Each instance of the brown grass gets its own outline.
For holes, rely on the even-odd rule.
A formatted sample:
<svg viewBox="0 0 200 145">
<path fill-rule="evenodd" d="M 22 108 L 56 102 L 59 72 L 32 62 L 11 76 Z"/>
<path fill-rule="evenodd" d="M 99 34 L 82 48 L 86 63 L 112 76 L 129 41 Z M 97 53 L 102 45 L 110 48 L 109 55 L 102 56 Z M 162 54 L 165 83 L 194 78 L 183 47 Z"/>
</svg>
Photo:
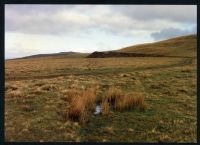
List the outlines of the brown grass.
<svg viewBox="0 0 200 145">
<path fill-rule="evenodd" d="M 33 108 L 28 105 L 21 105 L 20 107 L 23 111 L 28 112 L 33 111 Z"/>
<path fill-rule="evenodd" d="M 109 89 L 106 93 L 104 97 L 102 99 L 103 102 L 107 100 L 110 104 L 114 105 L 116 100 L 116 98 L 122 98 L 120 97 L 124 95 L 122 91 L 119 89 L 112 87 L 110 88 Z"/>
<path fill-rule="evenodd" d="M 83 102 L 83 97 L 81 96 L 77 96 L 72 102 L 70 107 L 68 111 L 68 118 L 73 121 L 78 121 L 83 122 L 85 120 L 86 114 L 86 105 L 84 101 Z"/>
<path fill-rule="evenodd" d="M 106 92 L 106 93 L 104 97 L 102 99 L 102 109 L 105 109 L 105 112 L 107 112 L 107 110 L 109 107 L 109 105 L 113 105 L 115 110 L 120 111 L 134 109 L 132 108 L 139 107 L 142 111 L 146 110 L 146 104 L 144 102 L 144 95 L 141 93 L 140 92 L 130 93 L 123 92 L 122 90 L 112 87 Z"/>
<path fill-rule="evenodd" d="M 30 94 L 33 94 L 38 95 L 44 92 L 44 91 L 39 88 L 37 88 L 32 91 L 30 91 Z"/>
<path fill-rule="evenodd" d="M 137 93 L 125 94 L 124 95 L 117 98 L 115 102 L 115 109 L 119 111 L 128 110 L 132 109 L 136 107 L 138 107 L 142 110 L 144 110 L 142 111 L 146 110 L 146 104 L 144 102 L 144 97 L 142 93 L 141 93 L 135 92 Z"/>
<path fill-rule="evenodd" d="M 161 41 L 153 43 L 142 44 L 131 46 L 118 50 L 119 52 L 134 53 L 151 54 L 157 54 L 169 56 L 196 56 L 196 52 L 195 51 L 197 47 L 196 46 L 197 42 L 196 35 L 189 35 L 187 36 L 183 36 Z M 177 47 L 174 47 L 175 46 Z"/>
<path fill-rule="evenodd" d="M 9 97 L 14 98 L 25 97 L 24 93 L 19 90 L 15 90 L 17 91 L 9 91 L 6 96 Z"/>
<path fill-rule="evenodd" d="M 63 91 L 64 97 L 63 97 L 65 101 L 67 101 L 71 103 L 76 97 L 80 96 L 82 92 L 76 89 L 71 89 L 67 91 Z"/>
<path fill-rule="evenodd" d="M 6 91 L 11 90 L 17 90 L 19 88 L 15 85 L 7 84 L 6 83 L 5 88 Z"/>
<path fill-rule="evenodd" d="M 6 81 L 9 80 L 19 80 L 22 78 L 28 79 L 33 78 L 42 78 L 42 76 L 47 77 L 51 77 L 51 75 L 56 76 L 63 76 L 63 73 L 68 70 L 70 73 L 71 69 L 87 70 L 86 67 L 88 60 L 87 58 L 75 58 L 77 59 L 67 58 L 52 59 L 48 58 L 39 58 L 37 59 L 28 59 L 10 60 L 6 60 L 5 65 L 5 77 Z M 181 58 L 174 58 L 169 61 L 169 58 L 158 58 L 154 57 L 153 59 L 150 57 L 146 57 L 142 59 L 139 57 L 131 57 L 127 58 L 105 58 L 97 59 L 95 58 L 91 60 L 93 61 L 97 61 L 96 65 L 91 66 L 92 69 L 110 68 L 114 68 L 118 67 L 123 68 L 132 67 L 136 68 L 143 67 L 148 67 L 160 65 L 164 64 L 168 65 L 174 62 L 175 63 L 183 59 Z M 76 78 L 76 77 L 72 75 L 70 77 L 66 77 L 72 81 Z M 68 72 L 65 76 L 70 75 Z M 39 84 L 37 85 L 41 85 L 43 84 Z M 20 71 L 23 70 L 23 72 Z"/>
<path fill-rule="evenodd" d="M 102 115 L 108 115 L 110 111 L 110 105 L 107 101 L 103 101 L 105 102 L 102 102 L 100 106 Z"/>
<path fill-rule="evenodd" d="M 68 117 L 70 120 L 84 122 L 89 111 L 91 111 L 95 109 L 96 101 L 96 89 L 94 88 L 90 88 L 84 91 L 74 91 L 73 89 L 71 92 L 70 90 L 68 95 L 70 95 L 71 99 L 70 107 L 67 111 L 68 115 Z"/>
<path fill-rule="evenodd" d="M 51 85 L 45 85 L 41 87 L 41 90 L 49 91 L 57 88 L 55 87 L 57 86 Z"/>
<path fill-rule="evenodd" d="M 189 73 L 192 72 L 193 68 L 189 66 L 182 68 L 181 72 Z"/>
<path fill-rule="evenodd" d="M 38 82 L 33 85 L 36 86 L 40 87 L 46 84 L 43 82 Z"/>
<path fill-rule="evenodd" d="M 152 74 L 147 72 L 141 72 L 143 73 L 139 73 L 139 77 L 145 78 L 149 78 L 152 77 Z"/>
<path fill-rule="evenodd" d="M 121 90 L 113 87 L 111 87 L 105 94 L 102 99 L 101 108 L 101 113 L 104 115 L 108 115 L 110 111 L 110 107 L 113 106 L 116 111 L 120 111 L 134 109 L 132 108 L 139 107 L 143 112 L 146 108 L 146 106 L 144 102 L 144 96 L 143 94 L 138 92 L 134 93 L 125 93 Z M 88 113 L 95 110 L 96 103 L 96 99 L 97 87 L 92 87 L 94 88 L 89 88 L 84 91 L 77 90 L 73 89 L 66 92 L 67 98 L 70 104 L 70 106 L 67 110 L 68 118 L 73 121 L 75 121 L 84 122 Z"/>
<path fill-rule="evenodd" d="M 110 127 L 105 127 L 104 130 L 106 133 L 113 134 L 114 133 L 114 129 L 111 125 Z"/>
<path fill-rule="evenodd" d="M 87 89 L 87 90 L 83 92 L 83 97 L 84 101 L 87 106 L 85 107 L 89 110 L 94 110 L 94 109 L 96 105 L 96 88 L 91 88 Z"/>
</svg>

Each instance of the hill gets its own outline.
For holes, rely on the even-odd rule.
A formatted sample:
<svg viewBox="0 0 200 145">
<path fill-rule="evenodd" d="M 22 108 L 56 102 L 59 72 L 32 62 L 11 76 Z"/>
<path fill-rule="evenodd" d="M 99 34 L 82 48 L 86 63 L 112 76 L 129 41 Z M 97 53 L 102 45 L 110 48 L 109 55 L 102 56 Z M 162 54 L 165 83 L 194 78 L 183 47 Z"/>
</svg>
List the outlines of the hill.
<svg viewBox="0 0 200 145">
<path fill-rule="evenodd" d="M 117 50 L 117 52 L 132 53 L 152 54 L 156 55 L 175 56 L 194 57 L 196 56 L 197 44 L 197 36 L 195 35 L 186 35 L 188 36 L 183 36 L 170 39 L 157 42 L 144 44 L 136 45 L 120 49 L 121 50 Z"/>
<path fill-rule="evenodd" d="M 87 53 L 74 52 L 70 51 L 71 52 L 62 52 L 58 53 L 44 54 L 40 54 L 28 56 L 20 58 L 18 59 L 23 59 L 34 58 L 49 57 L 57 57 L 61 58 L 65 57 L 72 58 L 80 58 L 85 57 L 89 54 Z"/>
<path fill-rule="evenodd" d="M 91 58 L 95 58 L 116 57 L 161 57 L 165 56 L 182 57 L 196 57 L 197 52 L 197 36 L 193 34 L 193 35 L 182 36 L 152 43 L 150 43 L 135 45 L 123 48 L 113 51 L 108 51 L 98 52 L 96 51 L 90 54 L 89 53 L 71 52 L 73 51 L 68 52 L 64 52 L 48 54 L 40 54 L 23 57 L 18 59 L 39 58 L 43 57 L 64 58 L 81 58 L 86 57 Z"/>
<path fill-rule="evenodd" d="M 188 35 L 186 36 L 182 36 L 161 41 L 152 43 L 141 44 L 123 48 L 118 50 L 113 51 L 109 51 L 99 52 L 96 51 L 86 57 L 92 58 L 96 58 L 115 57 L 161 57 L 165 56 L 182 57 L 196 57 L 197 41 L 196 35 Z"/>
</svg>

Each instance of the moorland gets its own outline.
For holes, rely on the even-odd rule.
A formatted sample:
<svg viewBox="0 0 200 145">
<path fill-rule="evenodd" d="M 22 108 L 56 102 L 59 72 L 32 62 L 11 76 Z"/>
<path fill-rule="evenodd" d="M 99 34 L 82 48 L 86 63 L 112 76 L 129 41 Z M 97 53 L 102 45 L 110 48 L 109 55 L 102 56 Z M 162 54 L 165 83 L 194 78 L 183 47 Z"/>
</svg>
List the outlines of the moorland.
<svg viewBox="0 0 200 145">
<path fill-rule="evenodd" d="M 104 142 L 197 142 L 197 46 L 196 35 L 189 35 L 174 38 L 153 43 L 141 44 L 119 49 L 111 52 L 95 52 L 91 54 L 73 53 L 63 53 L 51 55 L 39 55 L 5 61 L 5 141 L 38 141 L 42 142 L 49 141 Z M 98 114 L 94 114 L 95 110 L 98 105 L 102 111 Z"/>
</svg>

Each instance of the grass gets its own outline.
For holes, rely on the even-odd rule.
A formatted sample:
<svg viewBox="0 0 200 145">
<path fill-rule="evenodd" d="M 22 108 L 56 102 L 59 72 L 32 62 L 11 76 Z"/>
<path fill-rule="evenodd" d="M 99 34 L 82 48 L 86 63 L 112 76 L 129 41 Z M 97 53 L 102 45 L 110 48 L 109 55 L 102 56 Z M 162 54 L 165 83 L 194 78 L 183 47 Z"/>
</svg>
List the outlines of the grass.
<svg viewBox="0 0 200 145">
<path fill-rule="evenodd" d="M 68 118 L 72 120 L 72 121 L 76 121 L 83 122 L 86 120 L 86 116 L 88 113 L 88 111 L 93 111 L 95 110 L 96 102 L 96 88 L 88 88 L 87 90 L 80 92 L 79 93 L 77 89 L 76 93 L 75 91 L 68 91 L 71 93 L 68 93 L 68 97 L 71 98 L 70 102 L 70 106 L 67 110 L 67 114 Z"/>
<path fill-rule="evenodd" d="M 97 101 L 97 87 L 92 87 L 94 88 L 90 88 L 81 91 L 72 89 L 67 92 L 67 97 L 62 99 L 69 102 L 70 107 L 67 108 L 66 113 L 68 118 L 73 121 L 77 121 L 81 123 L 84 123 L 87 118 L 88 114 L 90 114 L 95 111 L 95 109 Z M 140 110 L 145 111 L 146 107 L 145 103 L 144 102 L 144 96 L 143 96 L 139 93 L 129 94 L 125 93 L 121 90 L 112 87 L 108 89 L 108 91 L 104 94 L 100 94 L 104 96 L 102 97 L 100 107 L 101 105 L 101 114 L 105 115 L 109 115 L 111 107 L 115 109 L 114 110 L 118 111 L 129 110 L 139 106 Z"/>
<path fill-rule="evenodd" d="M 187 36 L 183 36 L 166 40 L 153 43 L 149 43 L 145 44 L 136 45 L 120 49 L 119 51 L 122 52 L 135 53 L 152 54 L 156 54 L 168 56 L 172 56 L 187 57 L 196 57 L 196 53 L 197 43 L 196 35 L 191 35 Z"/>
<path fill-rule="evenodd" d="M 197 104 L 196 100 L 197 96 L 197 84 L 196 86 L 197 75 L 196 58 L 189 63 L 180 66 L 180 62 L 185 62 L 186 58 L 122 58 L 96 59 L 95 67 L 92 65 L 87 68 L 87 59 L 79 58 L 41 59 L 13 60 L 6 61 L 5 113 L 5 141 L 37 141 L 41 142 L 50 141 L 63 141 L 86 142 L 90 141 L 101 142 L 181 142 L 179 143 L 197 142 Z M 102 115 L 94 115 L 93 112 L 98 99 L 102 110 Z M 44 77 L 49 75 L 52 77 Z"/>
<path fill-rule="evenodd" d="M 117 72 L 121 71 L 126 73 L 127 71 L 131 72 L 137 69 L 145 68 L 150 67 L 158 67 L 164 64 L 166 65 L 170 65 L 174 63 L 181 62 L 182 62 L 182 58 L 158 58 L 154 57 L 154 58 L 149 57 L 143 58 L 138 57 L 140 58 L 135 57 L 135 58 L 95 58 L 82 58 L 59 58 L 50 59 L 46 58 L 30 59 L 8 60 L 6 61 L 5 65 L 6 69 L 5 76 L 6 80 L 28 80 L 49 78 L 53 78 L 63 76 L 69 76 L 73 74 L 78 75 L 87 75 L 87 74 L 91 75 L 99 73 L 99 74 L 103 74 L 107 73 L 108 74 Z M 89 66 L 90 69 L 88 69 L 88 61 L 95 61 L 95 65 Z M 16 65 L 17 62 L 17 67 Z"/>
<path fill-rule="evenodd" d="M 107 114 L 109 106 L 113 106 L 114 109 L 118 111 L 128 110 L 132 109 L 136 107 L 138 107 L 142 110 L 145 111 L 146 107 L 146 104 L 144 102 L 144 96 L 143 94 L 139 92 L 129 93 L 124 92 L 120 89 L 119 89 L 112 87 L 108 89 L 108 90 L 102 98 L 102 106 L 105 113 Z"/>
<path fill-rule="evenodd" d="M 127 94 L 123 97 L 120 98 L 116 100 L 115 108 L 118 110 L 122 111 L 123 110 L 128 110 L 132 109 L 136 107 L 138 107 L 142 110 L 145 111 L 146 107 L 145 108 L 144 97 L 143 95 L 140 95 L 140 93 L 133 93 L 131 94 Z"/>
<path fill-rule="evenodd" d="M 8 97 L 16 98 L 25 97 L 25 95 L 22 91 L 18 90 L 13 90 L 15 91 L 9 91 L 7 94 Z"/>
<path fill-rule="evenodd" d="M 110 103 L 109 105 L 108 101 L 104 100 L 101 104 L 100 106 L 101 110 L 101 113 L 104 115 L 108 115 L 110 112 Z"/>
<path fill-rule="evenodd" d="M 83 122 L 85 120 L 86 112 L 86 103 L 82 100 L 85 100 L 81 97 L 83 96 L 77 96 L 72 102 L 71 106 L 70 107 L 68 111 L 67 109 L 67 112 L 68 118 L 74 121 L 78 121 Z"/>
<path fill-rule="evenodd" d="M 124 94 L 123 94 L 122 90 L 112 87 L 110 88 L 109 89 L 106 93 L 105 96 L 102 97 L 102 100 L 105 101 L 106 101 L 112 105 L 116 102 L 117 99 L 123 97 Z"/>
<path fill-rule="evenodd" d="M 128 110 L 132 109 L 136 107 L 138 107 L 142 110 L 145 111 L 146 107 L 145 106 L 144 100 L 144 96 L 140 95 L 140 93 L 134 93 L 130 94 L 125 94 L 124 96 L 120 96 L 120 97 L 116 99 L 115 104 L 115 109 L 120 111 L 124 110 Z"/>
</svg>

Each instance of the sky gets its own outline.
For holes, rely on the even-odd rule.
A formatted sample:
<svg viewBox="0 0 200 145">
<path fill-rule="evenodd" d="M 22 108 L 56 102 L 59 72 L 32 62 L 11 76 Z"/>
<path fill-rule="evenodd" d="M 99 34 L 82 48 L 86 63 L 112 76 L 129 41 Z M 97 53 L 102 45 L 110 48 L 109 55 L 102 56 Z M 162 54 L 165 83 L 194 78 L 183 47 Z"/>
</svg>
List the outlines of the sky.
<svg viewBox="0 0 200 145">
<path fill-rule="evenodd" d="M 69 52 L 67 51 L 83 52 L 90 53 L 96 51 L 102 51 L 119 49 L 127 46 L 158 41 L 174 37 L 196 33 L 197 25 L 197 6 L 193 5 L 38 5 L 21 5 L 7 4 L 5 7 L 5 59 L 22 57 L 30 55 L 50 53 Z"/>
</svg>

